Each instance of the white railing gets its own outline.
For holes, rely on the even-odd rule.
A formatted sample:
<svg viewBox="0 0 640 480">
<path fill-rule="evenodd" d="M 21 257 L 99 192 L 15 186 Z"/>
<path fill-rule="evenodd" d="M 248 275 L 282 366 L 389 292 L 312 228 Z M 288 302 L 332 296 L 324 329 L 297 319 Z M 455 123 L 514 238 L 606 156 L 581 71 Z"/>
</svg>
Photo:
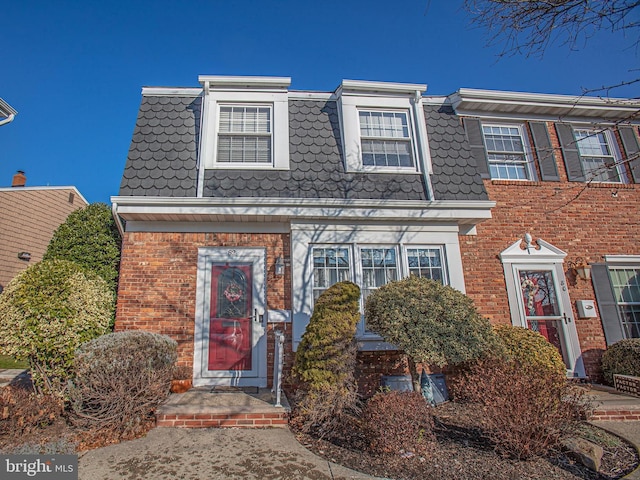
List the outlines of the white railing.
<svg viewBox="0 0 640 480">
<path fill-rule="evenodd" d="M 284 358 L 284 347 L 285 337 L 284 333 L 279 330 L 274 330 L 275 338 L 274 367 L 272 393 L 275 393 L 276 397 L 275 407 L 281 407 L 282 381 Z"/>
</svg>

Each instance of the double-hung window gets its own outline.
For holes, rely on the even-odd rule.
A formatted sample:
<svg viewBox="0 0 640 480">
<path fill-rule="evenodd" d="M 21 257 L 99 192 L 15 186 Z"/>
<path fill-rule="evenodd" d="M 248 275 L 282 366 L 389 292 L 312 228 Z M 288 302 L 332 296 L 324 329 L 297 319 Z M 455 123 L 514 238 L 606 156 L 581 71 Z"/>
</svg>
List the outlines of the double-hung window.
<svg viewBox="0 0 640 480">
<path fill-rule="evenodd" d="M 217 153 L 217 162 L 227 164 L 272 164 L 272 111 L 270 106 L 238 105 L 220 105 L 219 110 Z"/>
<path fill-rule="evenodd" d="M 483 123 L 482 128 L 491 178 L 495 179 L 512 180 L 526 180 L 531 179 L 531 173 L 526 152 L 522 126 L 512 125 L 484 125 Z"/>
<path fill-rule="evenodd" d="M 616 157 L 612 149 L 610 139 L 607 131 L 583 129 L 574 129 L 574 133 L 584 175 L 587 180 L 602 182 L 621 182 L 620 175 L 616 162 Z"/>
<path fill-rule="evenodd" d="M 312 251 L 313 271 L 313 296 L 314 302 L 328 288 L 335 283 L 346 280 L 356 281 L 361 288 L 361 301 L 363 306 L 368 296 L 378 288 L 390 282 L 411 275 L 432 279 L 447 285 L 447 274 L 444 261 L 444 250 L 442 246 L 411 246 L 389 245 L 381 246 L 348 244 L 336 246 L 314 246 Z M 367 333 L 366 326 L 362 323 L 360 329 L 360 333 Z M 356 260 L 352 261 L 352 252 L 355 252 Z"/>
<path fill-rule="evenodd" d="M 623 333 L 626 338 L 640 338 L 640 267 L 621 267 L 609 268 L 609 274 L 612 288 L 622 326 Z"/>
<path fill-rule="evenodd" d="M 394 111 L 358 110 L 360 129 L 360 135 L 362 154 L 362 163 L 364 167 L 415 167 L 412 153 L 412 142 L 407 111 Z"/>
</svg>

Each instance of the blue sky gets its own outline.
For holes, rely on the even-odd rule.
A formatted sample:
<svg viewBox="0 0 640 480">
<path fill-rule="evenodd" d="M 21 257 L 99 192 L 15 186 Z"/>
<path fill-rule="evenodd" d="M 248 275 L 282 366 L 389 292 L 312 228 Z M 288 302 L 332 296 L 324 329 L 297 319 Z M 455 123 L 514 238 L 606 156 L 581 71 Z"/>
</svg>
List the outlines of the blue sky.
<svg viewBox="0 0 640 480">
<path fill-rule="evenodd" d="M 25 170 L 28 186 L 75 185 L 90 202 L 108 202 L 111 195 L 117 195 L 140 100 L 141 86 L 198 86 L 198 74 L 291 76 L 293 89 L 333 91 L 344 78 L 428 84 L 428 95 L 449 94 L 461 87 L 580 95 L 584 88 L 595 88 L 638 77 L 638 53 L 628 47 L 632 41 L 603 31 L 577 51 L 552 46 L 542 58 L 509 57 L 498 60 L 499 49 L 486 47 L 487 33 L 471 26 L 468 14 L 461 9 L 462 1 L 416 0 L 379 1 L 341 0 L 299 1 L 195 0 L 140 0 L 74 1 L 6 0 L 2 7 L 2 42 L 0 46 L 0 96 L 19 112 L 13 123 L 0 127 L 0 186 L 9 186 L 16 170 Z M 640 97 L 640 84 L 615 90 L 613 97 Z"/>
</svg>

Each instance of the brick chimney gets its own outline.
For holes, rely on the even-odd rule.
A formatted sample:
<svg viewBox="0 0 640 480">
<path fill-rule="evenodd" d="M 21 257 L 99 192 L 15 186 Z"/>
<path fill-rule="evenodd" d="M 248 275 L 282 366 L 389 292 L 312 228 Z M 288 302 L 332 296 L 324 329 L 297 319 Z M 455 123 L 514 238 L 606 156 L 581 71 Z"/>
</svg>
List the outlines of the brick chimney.
<svg viewBox="0 0 640 480">
<path fill-rule="evenodd" d="M 13 177 L 12 183 L 11 187 L 24 187 L 26 184 L 26 177 L 24 173 L 24 171 L 19 170 Z"/>
</svg>

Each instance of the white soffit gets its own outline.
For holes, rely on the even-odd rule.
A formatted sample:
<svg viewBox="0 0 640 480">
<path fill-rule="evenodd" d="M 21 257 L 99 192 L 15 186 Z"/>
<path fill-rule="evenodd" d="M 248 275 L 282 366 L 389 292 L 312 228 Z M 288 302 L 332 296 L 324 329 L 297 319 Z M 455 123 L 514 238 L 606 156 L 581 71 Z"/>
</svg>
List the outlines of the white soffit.
<svg viewBox="0 0 640 480">
<path fill-rule="evenodd" d="M 450 96 L 451 103 L 458 114 L 469 115 L 477 114 L 482 115 L 514 115 L 529 116 L 533 115 L 552 118 L 565 117 L 575 118 L 580 117 L 592 118 L 640 120 L 640 101 L 632 99 L 582 96 L 557 95 L 486 90 L 470 89 L 462 88 Z"/>
</svg>

